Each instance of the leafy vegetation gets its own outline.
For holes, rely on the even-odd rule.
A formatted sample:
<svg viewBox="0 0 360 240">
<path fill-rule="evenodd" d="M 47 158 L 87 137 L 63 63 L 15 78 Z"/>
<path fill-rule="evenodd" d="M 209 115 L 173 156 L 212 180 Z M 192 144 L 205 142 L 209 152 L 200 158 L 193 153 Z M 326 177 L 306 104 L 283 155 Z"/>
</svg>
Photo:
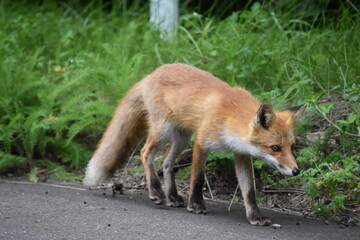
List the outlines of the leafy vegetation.
<svg viewBox="0 0 360 240">
<path fill-rule="evenodd" d="M 53 177 L 64 177 L 67 169 L 83 169 L 120 99 L 130 87 L 158 66 L 165 63 L 184 62 L 211 72 L 232 85 L 244 86 L 264 101 L 270 102 L 280 109 L 304 103 L 309 103 L 308 115 L 299 128 L 298 160 L 303 172 L 298 178 L 285 179 L 256 159 L 255 166 L 262 182 L 273 186 L 303 184 L 305 189 L 313 198 L 313 209 L 323 214 L 333 213 L 359 202 L 359 187 L 360 70 L 358 66 L 360 49 L 360 14 L 351 14 L 347 6 L 343 6 L 336 20 L 327 19 L 325 12 L 318 12 L 312 16 L 294 15 L 291 9 L 273 9 L 268 5 L 254 4 L 221 20 L 193 13 L 187 9 L 182 10 L 178 37 L 171 42 L 162 41 L 158 34 L 148 22 L 147 8 L 125 9 L 123 5 L 115 6 L 110 13 L 106 13 L 94 1 L 83 7 L 70 6 L 64 1 L 45 1 L 40 5 L 25 1 L 1 1 L 0 9 L 0 169 L 4 170 L 21 166 L 30 172 L 30 178 L 36 180 L 41 167 L 46 167 Z M 210 158 L 228 161 L 232 158 L 226 153 L 213 153 Z M 310 141 L 306 132 L 319 132 L 319 139 Z M 187 167 L 180 178 L 186 178 L 190 172 Z"/>
</svg>

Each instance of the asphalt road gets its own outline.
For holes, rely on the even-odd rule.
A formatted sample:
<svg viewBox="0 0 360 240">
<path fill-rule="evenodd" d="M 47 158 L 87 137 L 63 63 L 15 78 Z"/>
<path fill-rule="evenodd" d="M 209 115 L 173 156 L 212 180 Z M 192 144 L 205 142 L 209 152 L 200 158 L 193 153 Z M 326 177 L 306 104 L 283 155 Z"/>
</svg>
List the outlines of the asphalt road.
<svg viewBox="0 0 360 240">
<path fill-rule="evenodd" d="M 172 208 L 164 206 L 156 206 L 148 199 L 146 194 L 125 192 L 125 194 L 113 196 L 108 192 L 100 190 L 96 191 L 89 191 L 79 183 L 57 181 L 49 183 L 35 184 L 24 181 L 13 182 L 0 180 L 0 240 L 45 239 L 126 239 L 218 239 L 224 240 L 229 239 L 302 239 L 327 239 L 336 240 L 360 239 L 360 227 L 342 227 L 332 224 L 328 225 L 321 221 L 265 210 L 261 211 L 271 218 L 273 223 L 281 224 L 281 228 L 251 226 L 246 220 L 244 208 L 238 205 L 232 207 L 231 212 L 227 210 L 228 205 L 207 201 L 207 208 L 209 212 L 206 216 L 188 213 L 186 208 Z"/>
</svg>

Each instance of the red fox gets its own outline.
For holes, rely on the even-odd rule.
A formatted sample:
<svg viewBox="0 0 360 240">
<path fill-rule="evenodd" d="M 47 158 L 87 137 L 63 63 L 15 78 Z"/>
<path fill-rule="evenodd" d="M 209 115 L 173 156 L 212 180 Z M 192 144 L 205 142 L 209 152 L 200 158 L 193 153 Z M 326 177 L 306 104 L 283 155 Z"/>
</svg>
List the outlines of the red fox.
<svg viewBox="0 0 360 240">
<path fill-rule="evenodd" d="M 141 151 L 141 158 L 145 171 L 150 199 L 161 205 L 165 199 L 168 206 L 179 207 L 184 205 L 184 200 L 178 193 L 175 185 L 173 165 L 176 158 L 186 147 L 193 132 L 195 136 L 193 148 L 189 198 L 187 210 L 194 213 L 206 213 L 202 191 L 204 180 L 204 170 L 206 158 L 209 151 L 222 150 L 234 152 L 234 158 L 236 173 L 242 192 L 247 218 L 252 225 L 270 225 L 270 220 L 261 214 L 257 206 L 254 191 L 254 177 L 251 156 L 260 158 L 284 175 L 289 176 L 297 176 L 300 171 L 292 153 L 295 140 L 293 133 L 294 125 L 307 107 L 304 105 L 280 112 L 275 111 L 271 105 L 266 103 L 261 104 L 257 99 L 244 89 L 239 87 L 232 87 L 209 73 L 189 65 L 177 63 L 163 65 L 132 87 L 120 103 L 96 150 L 87 167 L 84 183 L 89 186 L 108 181 L 116 170 L 126 163 L 131 152 L 147 128 L 147 137 L 146 142 Z M 163 163 L 165 194 L 163 191 L 154 166 L 154 159 L 157 152 L 169 141 L 170 147 Z"/>
</svg>

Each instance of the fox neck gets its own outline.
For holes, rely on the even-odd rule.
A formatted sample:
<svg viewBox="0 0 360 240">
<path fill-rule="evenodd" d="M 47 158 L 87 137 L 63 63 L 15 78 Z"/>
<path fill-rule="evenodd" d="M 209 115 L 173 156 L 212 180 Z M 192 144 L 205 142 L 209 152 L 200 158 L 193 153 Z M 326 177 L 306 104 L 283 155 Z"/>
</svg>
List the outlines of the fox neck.
<svg viewBox="0 0 360 240">
<path fill-rule="evenodd" d="M 221 133 L 220 138 L 223 148 L 222 150 L 227 150 L 235 153 L 240 154 L 256 157 L 262 159 L 268 164 L 274 168 L 277 168 L 278 164 L 278 162 L 274 157 L 269 154 L 262 151 L 256 146 L 249 141 L 244 137 L 237 135 L 233 135 L 225 130 Z"/>
<path fill-rule="evenodd" d="M 252 123 L 251 118 L 247 119 L 239 117 L 231 116 L 223 116 L 223 121 L 214 139 L 206 141 L 205 144 L 208 150 L 213 151 L 211 150 L 229 151 L 240 154 L 244 154 L 253 156 L 260 157 L 262 151 L 249 141 L 251 133 Z"/>
<path fill-rule="evenodd" d="M 222 150 L 230 151 L 238 154 L 242 154 L 260 158 L 266 161 L 269 165 L 274 166 L 278 164 L 276 159 L 272 156 L 264 152 L 258 147 L 250 141 L 254 128 L 254 121 L 256 114 L 256 108 L 245 112 L 240 112 L 237 114 L 232 115 L 225 118 L 224 125 L 222 129 L 219 133 L 219 139 Z"/>
<path fill-rule="evenodd" d="M 243 137 L 238 135 L 234 135 L 230 133 L 226 130 L 222 130 L 220 137 L 220 140 L 225 147 L 227 149 L 233 152 L 235 152 L 239 154 L 244 154 L 253 156 L 257 157 L 257 156 L 261 155 L 261 151 L 256 146 L 252 144 Z"/>
</svg>

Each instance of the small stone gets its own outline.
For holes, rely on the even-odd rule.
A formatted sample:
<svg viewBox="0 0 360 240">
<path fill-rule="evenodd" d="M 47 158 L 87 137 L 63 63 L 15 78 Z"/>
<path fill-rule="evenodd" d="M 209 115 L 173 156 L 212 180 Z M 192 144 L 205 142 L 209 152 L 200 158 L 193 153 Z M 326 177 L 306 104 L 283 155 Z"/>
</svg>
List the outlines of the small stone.
<svg viewBox="0 0 360 240">
<path fill-rule="evenodd" d="M 109 227 L 111 227 L 111 224 L 106 225 Z"/>
<path fill-rule="evenodd" d="M 271 225 L 274 229 L 281 228 L 281 225 L 279 224 L 273 224 Z"/>
<path fill-rule="evenodd" d="M 300 225 L 302 223 L 300 222 L 296 222 L 296 225 Z"/>
</svg>

